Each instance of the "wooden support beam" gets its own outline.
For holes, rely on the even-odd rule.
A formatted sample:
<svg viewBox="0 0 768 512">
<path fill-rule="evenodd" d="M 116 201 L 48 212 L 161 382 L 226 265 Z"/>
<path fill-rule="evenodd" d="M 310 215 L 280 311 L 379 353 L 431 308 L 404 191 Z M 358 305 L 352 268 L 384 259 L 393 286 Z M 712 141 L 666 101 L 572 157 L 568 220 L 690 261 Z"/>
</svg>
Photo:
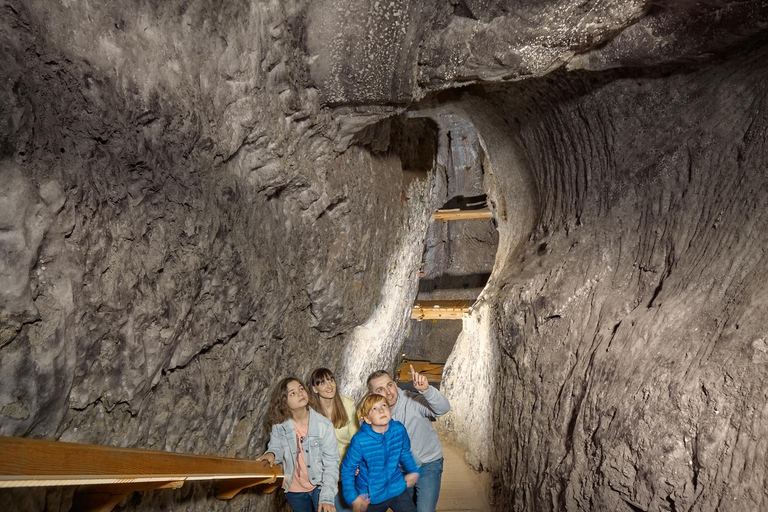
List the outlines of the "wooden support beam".
<svg viewBox="0 0 768 512">
<path fill-rule="evenodd" d="M 262 489 L 264 493 L 271 493 L 282 483 L 266 478 L 260 478 L 258 479 L 233 479 L 223 480 L 216 483 L 216 497 L 223 500 L 231 499 L 241 491 L 248 488 L 264 484 L 269 484 L 266 489 Z"/>
<path fill-rule="evenodd" d="M 403 382 L 411 382 L 412 380 L 410 369 L 411 365 L 416 372 L 427 377 L 429 383 L 437 383 L 441 381 L 442 377 L 442 372 L 444 365 L 423 360 L 414 360 L 404 359 L 402 363 L 399 366 L 397 372 L 397 380 Z"/>
<path fill-rule="evenodd" d="M 77 510 L 94 511 L 108 511 L 130 492 L 166 488 L 178 488 L 186 482 L 196 480 L 215 480 L 219 489 L 217 496 L 227 500 L 243 489 L 261 484 L 275 484 L 271 491 L 282 483 L 282 468 L 261 461 L 112 447 L 0 436 L 0 488 L 55 486 L 83 486 L 76 493 Z"/>
<path fill-rule="evenodd" d="M 485 209 L 467 210 L 454 209 L 448 210 L 438 210 L 431 216 L 432 220 L 452 221 L 461 220 L 468 220 L 489 219 L 493 217 L 492 211 L 486 208 Z"/>
<path fill-rule="evenodd" d="M 413 306 L 411 318 L 418 320 L 459 320 L 469 313 L 474 301 L 456 300 L 451 301 L 419 301 Z"/>
</svg>

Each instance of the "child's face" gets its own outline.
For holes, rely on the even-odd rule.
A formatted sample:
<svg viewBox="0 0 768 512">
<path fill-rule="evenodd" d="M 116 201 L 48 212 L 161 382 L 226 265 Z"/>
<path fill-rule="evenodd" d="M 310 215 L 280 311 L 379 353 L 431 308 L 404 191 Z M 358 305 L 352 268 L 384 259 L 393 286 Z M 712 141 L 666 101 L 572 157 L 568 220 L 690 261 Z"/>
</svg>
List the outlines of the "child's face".
<svg viewBox="0 0 768 512">
<path fill-rule="evenodd" d="M 286 391 L 286 404 L 290 410 L 298 410 L 306 407 L 308 402 L 307 393 L 303 386 L 298 381 L 292 381 L 287 384 Z"/>
<path fill-rule="evenodd" d="M 376 403 L 371 409 L 368 414 L 364 419 L 370 425 L 378 427 L 383 427 L 388 425 L 391 418 L 391 413 L 389 405 L 383 400 Z"/>
</svg>

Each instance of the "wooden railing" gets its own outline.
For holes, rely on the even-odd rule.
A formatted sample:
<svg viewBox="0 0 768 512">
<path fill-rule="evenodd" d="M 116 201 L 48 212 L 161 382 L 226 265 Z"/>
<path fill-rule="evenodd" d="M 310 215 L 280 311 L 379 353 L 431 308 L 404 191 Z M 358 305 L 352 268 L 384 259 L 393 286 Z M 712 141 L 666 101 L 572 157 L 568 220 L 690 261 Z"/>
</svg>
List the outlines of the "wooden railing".
<svg viewBox="0 0 768 512">
<path fill-rule="evenodd" d="M 126 496 L 132 492 L 181 487 L 185 482 L 205 480 L 215 481 L 217 499 L 230 499 L 243 489 L 264 484 L 268 486 L 263 492 L 271 492 L 281 485 L 283 476 L 280 466 L 269 467 L 267 463 L 261 461 L 111 447 L 93 445 L 0 436 L 0 488 L 56 486 L 79 486 L 74 495 L 72 511 L 109 511 Z"/>
<path fill-rule="evenodd" d="M 462 210 L 458 209 L 438 210 L 432 214 L 431 219 L 434 220 L 450 221 L 463 220 L 472 220 L 489 219 L 493 217 L 493 213 L 489 209 L 485 208 L 486 209 L 480 209 Z"/>
<path fill-rule="evenodd" d="M 432 301 L 417 301 L 412 308 L 411 318 L 417 320 L 459 320 L 470 313 L 470 309 L 474 302 L 470 300 L 436 300 Z"/>
</svg>

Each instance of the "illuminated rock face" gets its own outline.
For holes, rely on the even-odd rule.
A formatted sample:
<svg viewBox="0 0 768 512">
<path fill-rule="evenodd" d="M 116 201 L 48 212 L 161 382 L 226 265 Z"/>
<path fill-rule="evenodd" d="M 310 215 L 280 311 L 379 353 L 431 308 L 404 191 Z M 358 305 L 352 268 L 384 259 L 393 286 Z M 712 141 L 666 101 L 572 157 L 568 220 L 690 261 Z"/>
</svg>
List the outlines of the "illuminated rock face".
<svg viewBox="0 0 768 512">
<path fill-rule="evenodd" d="M 470 430 L 466 444 L 476 443 L 496 478 L 498 503 L 515 510 L 757 510 L 767 507 L 766 486 L 768 445 L 760 441 L 768 431 L 768 379 L 763 319 L 768 307 L 762 279 L 768 263 L 763 255 L 768 243 L 768 191 L 765 101 L 766 50 L 752 48 L 707 67 L 663 78 L 658 71 L 561 76 L 555 83 L 533 82 L 488 93 L 485 100 L 514 123 L 516 145 L 525 151 L 536 187 L 539 218 L 529 240 L 500 258 L 507 262 L 486 291 L 491 327 L 475 329 L 493 340 L 498 359 L 483 366 L 469 358 L 448 361 L 458 406 L 453 415 L 469 416 L 468 399 L 475 397 L 460 373 L 495 383 L 487 445 Z"/>
<path fill-rule="evenodd" d="M 442 429 L 492 476 L 497 510 L 762 510 L 768 506 L 766 471 L 768 428 L 768 345 L 765 334 L 768 227 L 766 64 L 764 2 L 603 2 L 350 2 L 182 2 L 102 4 L 33 0 L 0 5 L 0 413 L 0 434 L 246 457 L 259 455 L 266 439 L 261 425 L 271 384 L 286 374 L 304 376 L 318 364 L 338 370 L 343 390 L 358 397 L 367 371 L 394 366 L 406 329 L 430 212 L 445 198 L 422 164 L 442 152 L 421 150 L 442 140 L 402 111 L 434 120 L 444 138 L 452 123 L 475 130 L 484 154 L 485 188 L 498 225 L 498 252 L 488 285 L 446 365 L 444 387 L 454 406 Z M 249 494 L 228 505 L 212 500 L 205 485 L 135 496 L 123 504 L 128 510 L 180 505 L 189 510 L 270 509 L 272 498 Z M 31 493 L 0 492 L 0 509 L 66 509 L 72 490 Z"/>
<path fill-rule="evenodd" d="M 232 5 L 214 13 L 205 4 L 105 7 L 31 2 L 2 6 L 2 119 L 0 181 L 2 284 L 0 292 L 0 434 L 243 457 L 257 457 L 265 447 L 262 421 L 271 385 L 287 373 L 304 377 L 318 363 L 341 371 L 346 336 L 375 312 L 391 261 L 402 252 L 398 239 L 407 215 L 426 215 L 416 182 L 412 201 L 402 192 L 403 172 L 397 155 L 375 154 L 360 146 L 334 151 L 338 127 L 318 106 L 315 89 L 297 83 L 288 5 Z M 45 500 L 37 493 L 5 493 L 1 496 L 17 507 L 22 496 L 31 510 Z M 266 497 L 245 498 L 242 507 L 266 506 Z M 141 498 L 150 508 L 164 497 L 149 494 Z M 197 507 L 207 511 L 212 505 L 203 498 Z"/>
</svg>

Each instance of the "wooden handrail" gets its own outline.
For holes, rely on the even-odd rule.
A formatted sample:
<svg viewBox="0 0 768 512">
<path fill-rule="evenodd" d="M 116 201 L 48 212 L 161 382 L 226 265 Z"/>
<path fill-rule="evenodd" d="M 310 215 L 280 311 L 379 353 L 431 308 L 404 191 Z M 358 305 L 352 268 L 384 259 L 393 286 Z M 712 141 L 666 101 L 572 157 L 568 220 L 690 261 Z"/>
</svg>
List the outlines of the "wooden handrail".
<svg viewBox="0 0 768 512">
<path fill-rule="evenodd" d="M 411 318 L 418 320 L 454 320 L 461 319 L 470 312 L 470 308 L 475 301 L 459 300 L 443 300 L 441 301 L 419 301 L 413 306 Z"/>
<path fill-rule="evenodd" d="M 489 219 L 493 217 L 491 210 L 487 209 L 462 210 L 458 209 L 438 210 L 432 214 L 432 220 L 454 221 L 455 220 L 468 220 Z"/>
<path fill-rule="evenodd" d="M 0 436 L 0 488 L 55 486 L 85 486 L 77 489 L 72 510 L 108 511 L 130 492 L 166 488 L 178 488 L 188 481 L 211 480 L 216 482 L 216 497 L 222 499 L 230 499 L 243 489 L 263 484 L 270 484 L 264 492 L 271 492 L 281 484 L 283 477 L 281 468 L 261 461 L 125 448 Z"/>
</svg>

